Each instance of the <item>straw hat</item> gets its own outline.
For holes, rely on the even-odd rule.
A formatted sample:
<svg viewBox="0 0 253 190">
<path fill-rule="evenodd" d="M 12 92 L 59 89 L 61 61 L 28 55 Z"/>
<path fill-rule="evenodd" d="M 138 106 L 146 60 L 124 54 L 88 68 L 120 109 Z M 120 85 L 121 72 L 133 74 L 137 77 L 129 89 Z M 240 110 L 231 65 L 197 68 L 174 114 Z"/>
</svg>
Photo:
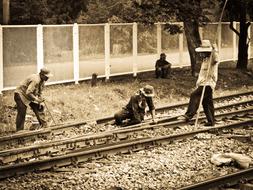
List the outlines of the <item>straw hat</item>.
<svg viewBox="0 0 253 190">
<path fill-rule="evenodd" d="M 202 42 L 201 46 L 195 49 L 196 52 L 212 52 L 213 49 L 211 44 L 210 40 L 202 40 Z"/>
<path fill-rule="evenodd" d="M 153 86 L 149 85 L 144 86 L 146 87 L 140 89 L 141 93 L 146 97 L 154 97 L 155 93 L 154 95 L 154 90 Z"/>
<path fill-rule="evenodd" d="M 41 74 L 47 77 L 48 77 L 48 78 L 53 76 L 50 72 L 50 70 L 45 67 L 43 67 L 42 69 L 41 67 L 40 74 Z"/>
</svg>

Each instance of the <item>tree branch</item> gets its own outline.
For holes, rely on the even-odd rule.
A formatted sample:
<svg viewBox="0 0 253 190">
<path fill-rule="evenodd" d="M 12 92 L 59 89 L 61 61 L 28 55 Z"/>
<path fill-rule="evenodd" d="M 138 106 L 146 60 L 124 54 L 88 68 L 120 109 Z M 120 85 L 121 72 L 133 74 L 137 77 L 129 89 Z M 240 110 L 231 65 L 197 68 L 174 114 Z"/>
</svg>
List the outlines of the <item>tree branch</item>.
<svg viewBox="0 0 253 190">
<path fill-rule="evenodd" d="M 229 28 L 239 36 L 240 34 L 241 33 L 237 31 L 233 26 L 233 22 L 230 22 L 229 27 Z"/>
</svg>

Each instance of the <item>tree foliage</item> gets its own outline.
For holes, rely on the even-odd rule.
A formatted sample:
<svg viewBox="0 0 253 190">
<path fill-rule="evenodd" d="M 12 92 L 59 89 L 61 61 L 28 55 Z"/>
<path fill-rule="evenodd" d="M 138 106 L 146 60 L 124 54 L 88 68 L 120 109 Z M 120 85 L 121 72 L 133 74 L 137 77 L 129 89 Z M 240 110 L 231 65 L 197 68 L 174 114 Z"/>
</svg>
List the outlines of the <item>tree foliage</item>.
<svg viewBox="0 0 253 190">
<path fill-rule="evenodd" d="M 235 0 L 233 1 L 228 1 L 227 6 L 228 15 L 230 22 L 230 26 L 231 30 L 237 34 L 239 38 L 238 49 L 238 59 L 237 63 L 236 68 L 241 69 L 247 69 L 248 61 L 248 50 L 250 39 L 250 34 L 248 34 L 248 28 L 249 28 L 251 24 L 249 20 L 253 17 L 252 12 L 253 14 L 252 10 L 253 0 Z M 240 30 L 237 30 L 237 29 L 233 27 L 233 21 L 239 21 L 240 23 Z"/>
<path fill-rule="evenodd" d="M 169 0 L 171 1 L 165 0 L 135 0 L 135 7 L 140 10 L 141 16 L 139 17 L 140 21 L 144 23 L 165 22 L 167 23 L 171 21 L 180 21 L 184 23 L 184 29 L 187 41 L 188 48 L 190 56 L 192 69 L 192 75 L 195 75 L 197 62 L 197 57 L 194 49 L 200 45 L 201 41 L 198 29 L 200 26 L 209 21 L 208 15 L 210 14 L 209 10 L 216 5 L 216 2 L 209 0 Z M 176 27 L 172 25 L 167 25 L 166 29 L 171 33 L 180 31 L 180 27 Z"/>
<path fill-rule="evenodd" d="M 10 24 L 54 24 L 71 23 L 75 22 L 76 18 L 77 18 L 81 11 L 85 11 L 87 7 L 88 0 L 36 0 L 11 0 L 10 7 L 11 17 Z"/>
</svg>

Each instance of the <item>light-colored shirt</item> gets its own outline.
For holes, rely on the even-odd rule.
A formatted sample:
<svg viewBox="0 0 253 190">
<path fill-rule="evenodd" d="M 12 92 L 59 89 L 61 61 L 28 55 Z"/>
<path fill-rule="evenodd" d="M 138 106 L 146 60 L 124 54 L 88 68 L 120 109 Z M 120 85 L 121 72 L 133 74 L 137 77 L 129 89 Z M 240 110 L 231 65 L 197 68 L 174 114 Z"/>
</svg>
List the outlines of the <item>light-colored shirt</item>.
<svg viewBox="0 0 253 190">
<path fill-rule="evenodd" d="M 216 51 L 214 52 L 213 53 L 211 62 L 210 59 L 211 57 L 204 59 L 202 63 L 200 71 L 196 85 L 197 87 L 200 86 L 210 86 L 214 91 L 216 84 L 216 83 L 218 79 L 218 65 L 219 61 L 218 58 L 218 54 Z M 210 67 L 208 77 L 207 75 L 208 67 L 210 63 Z"/>
<path fill-rule="evenodd" d="M 46 82 L 41 79 L 39 74 L 32 74 L 23 81 L 20 84 L 17 88 L 16 87 L 15 93 L 19 93 L 20 96 L 23 103 L 27 106 L 31 103 L 30 102 L 34 101 L 29 95 L 31 92 L 34 96 L 39 97 L 40 97 L 45 84 L 45 83 Z"/>
</svg>

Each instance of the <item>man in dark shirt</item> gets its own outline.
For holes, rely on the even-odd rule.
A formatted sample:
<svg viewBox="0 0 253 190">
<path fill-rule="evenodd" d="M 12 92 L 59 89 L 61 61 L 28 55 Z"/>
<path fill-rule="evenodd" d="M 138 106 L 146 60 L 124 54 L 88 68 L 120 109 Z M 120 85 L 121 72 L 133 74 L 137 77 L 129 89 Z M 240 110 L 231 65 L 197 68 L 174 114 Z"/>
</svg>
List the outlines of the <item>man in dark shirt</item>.
<svg viewBox="0 0 253 190">
<path fill-rule="evenodd" d="M 43 127 L 47 125 L 45 118 L 44 109 L 42 105 L 40 105 L 44 100 L 41 96 L 42 91 L 45 83 L 51 75 L 50 71 L 46 68 L 42 68 L 39 74 L 33 74 L 28 77 L 23 81 L 21 83 L 16 89 L 14 93 L 14 99 L 16 103 L 17 107 L 16 128 L 17 132 L 24 129 L 24 125 L 27 107 L 30 106 L 33 111 L 35 114 L 39 122 L 41 127 Z"/>
<path fill-rule="evenodd" d="M 161 53 L 160 55 L 160 59 L 156 61 L 155 70 L 156 68 L 155 75 L 156 73 L 156 78 L 160 78 L 158 77 L 164 78 L 168 78 L 166 77 L 170 76 L 171 72 L 171 62 L 170 64 L 167 60 L 166 62 L 166 57 L 165 53 Z"/>
<path fill-rule="evenodd" d="M 124 120 L 129 119 L 131 120 L 127 123 L 129 125 L 141 123 L 144 119 L 145 113 L 145 108 L 148 106 L 151 113 L 152 118 L 153 122 L 156 122 L 155 117 L 155 108 L 153 102 L 154 92 L 154 88 L 150 85 L 146 85 L 145 87 L 140 89 L 136 94 L 131 97 L 129 102 L 128 103 L 122 110 L 118 112 L 114 115 L 116 125 L 120 125 L 122 124 Z"/>
</svg>

